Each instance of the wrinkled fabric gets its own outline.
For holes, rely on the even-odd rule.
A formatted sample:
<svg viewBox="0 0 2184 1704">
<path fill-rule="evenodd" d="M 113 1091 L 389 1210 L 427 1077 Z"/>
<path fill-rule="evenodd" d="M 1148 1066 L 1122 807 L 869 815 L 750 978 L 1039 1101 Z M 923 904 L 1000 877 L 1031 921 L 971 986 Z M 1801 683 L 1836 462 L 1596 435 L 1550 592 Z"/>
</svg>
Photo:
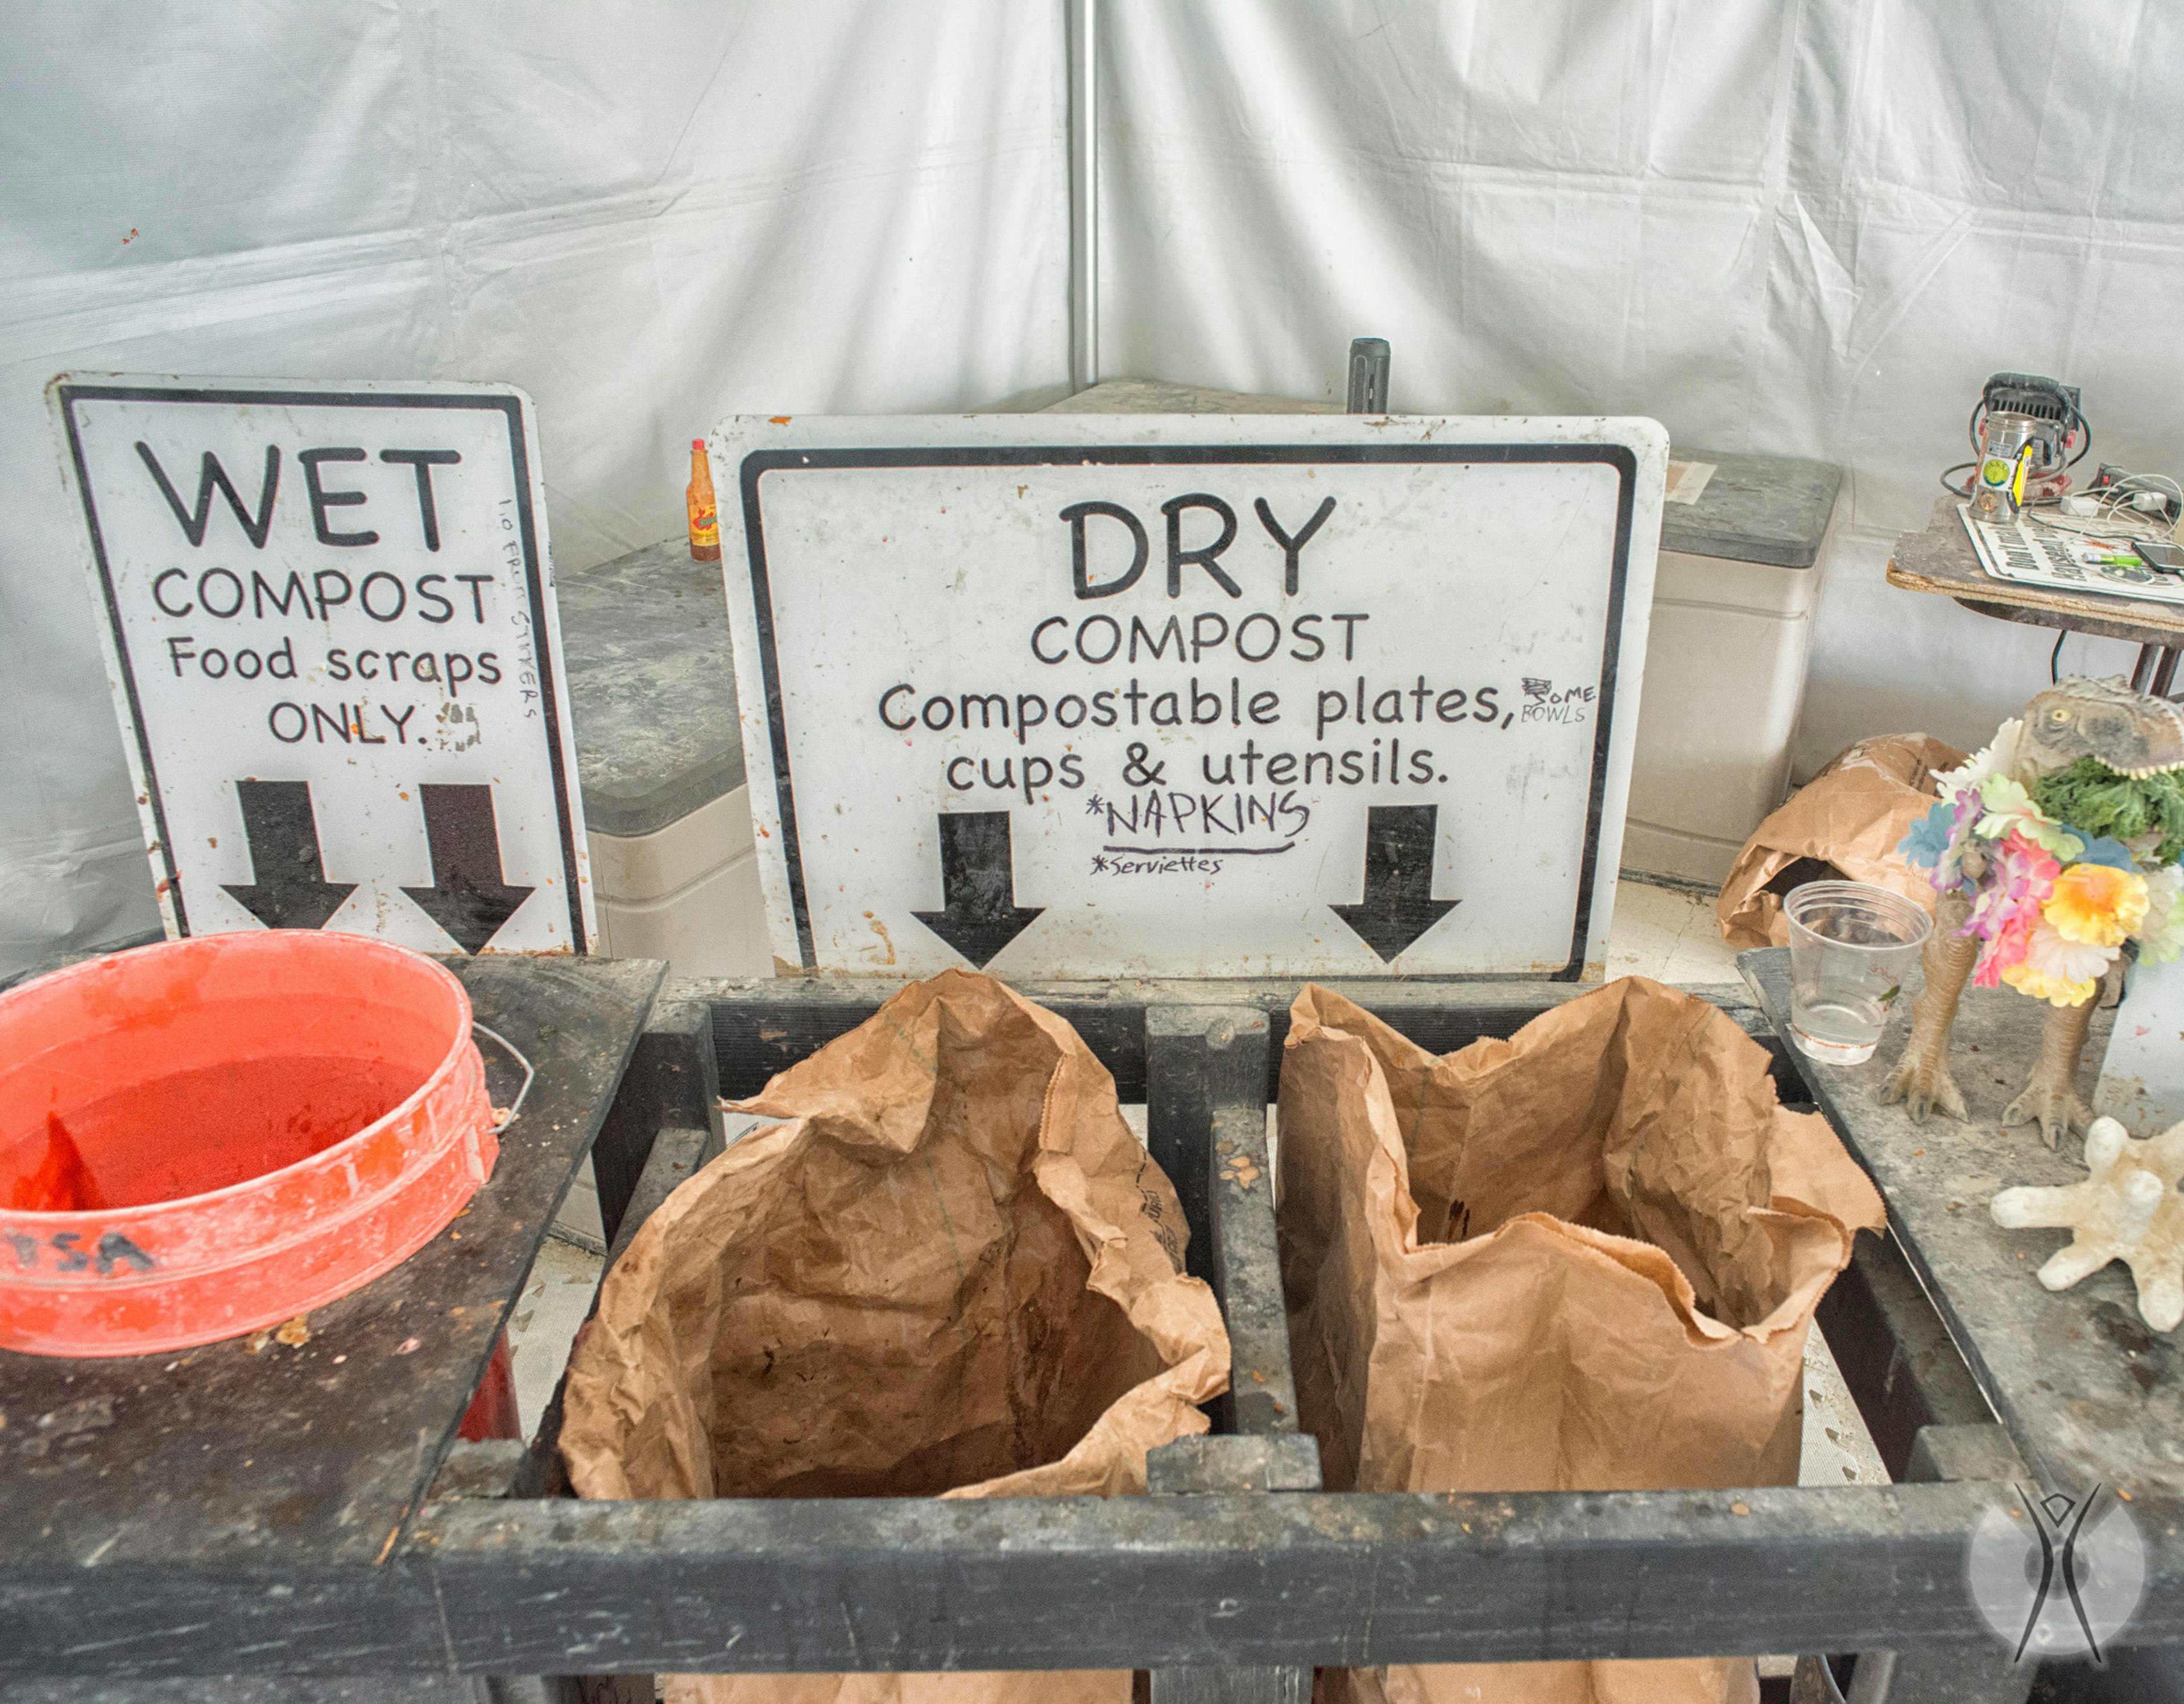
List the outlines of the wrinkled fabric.
<svg viewBox="0 0 2184 1704">
<path fill-rule="evenodd" d="M 1849 1259 L 1855 1229 L 1883 1223 L 1880 1198 L 1823 1119 L 1778 1106 L 1764 1052 L 1715 1007 L 1659 984 L 1630 977 L 1568 1002 L 1518 1031 L 1435 1058 L 1339 994 L 1307 986 L 1294 1003 L 1281 1074 L 1279 1228 L 1301 1422 L 1319 1439 L 1326 1488 L 1347 1491 L 1576 1491 L 1795 1484 L 1801 1446 L 1803 1345 L 1820 1297 Z M 1408 1666 L 1323 1673 L 1322 1698 L 1373 1704 L 1741 1704 L 1758 1696 L 1750 1661 Z"/>
<path fill-rule="evenodd" d="M 977 0 L 941 7 L 780 7 L 740 0 L 658 0 L 644 7 L 488 7 L 394 0 L 359 8 L 86 3 L 11 14 L 0 72 L 0 972 L 160 926 L 87 585 L 88 535 L 42 393 L 55 373 L 123 370 L 214 377 L 507 381 L 534 398 L 554 562 L 579 568 L 682 533 L 689 442 L 733 412 L 915 413 L 1049 402 L 1067 393 L 1068 220 L 1062 10 Z"/>
<path fill-rule="evenodd" d="M 682 1184 L 651 1215 L 610 1274 L 569 1372 L 561 1448 L 580 1495 L 610 1498 L 1119 1495 L 1145 1491 L 1146 1450 L 1208 1428 L 1199 1406 L 1227 1388 L 1230 1347 L 1211 1289 L 1181 1272 L 1188 1230 L 1172 1186 L 1121 1117 L 1111 1076 L 1067 1023 L 984 977 L 954 970 L 902 991 L 863 1024 L 780 1076 L 738 1110 L 791 1121 L 743 1139 Z M 676 1676 L 667 1695 L 680 1704 L 1127 1704 L 1132 1677 L 1123 1672 L 1026 1675 Z"/>
<path fill-rule="evenodd" d="M 2102 460 L 2179 476 L 2173 398 L 2184 385 L 2184 345 L 2131 331 L 2171 323 L 2184 227 L 2184 8 L 2152 4 L 2030 19 L 1970 0 L 1837 0 L 1831 4 L 1589 3 L 1589 0 L 1205 0 L 1106 8 L 1102 351 L 1106 373 L 1343 402 L 1349 340 L 1374 335 L 1391 343 L 1390 404 L 1398 413 L 1646 414 L 1667 425 L 1679 450 L 1808 456 L 1846 471 L 1792 765 L 1799 780 L 1854 738 L 1910 727 L 1975 746 L 2046 677 L 2053 632 L 1987 617 L 1882 581 L 1896 535 L 1926 526 L 1942 469 L 1969 459 L 1965 421 L 1988 373 L 2025 370 L 2080 386 L 2097 437 L 2080 482 Z M 2064 673 L 2129 673 L 2132 646 L 2078 635 L 2065 645 Z"/>
</svg>

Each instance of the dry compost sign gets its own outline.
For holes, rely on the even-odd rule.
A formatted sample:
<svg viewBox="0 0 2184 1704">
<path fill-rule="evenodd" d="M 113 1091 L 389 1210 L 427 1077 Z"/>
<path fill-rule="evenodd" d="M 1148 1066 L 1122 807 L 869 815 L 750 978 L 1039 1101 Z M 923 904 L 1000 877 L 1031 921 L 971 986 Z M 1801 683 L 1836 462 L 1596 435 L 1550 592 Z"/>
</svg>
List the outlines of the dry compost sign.
<svg viewBox="0 0 2184 1704">
<path fill-rule="evenodd" d="M 1666 459 L 1666 434 L 1650 420 L 1043 416 L 910 420 L 732 420 L 711 441 L 754 810 L 777 955 L 788 967 L 922 976 L 963 961 L 1014 976 L 1511 974 L 1575 978 L 1602 959 L 1619 849 Z"/>
<path fill-rule="evenodd" d="M 536 437 L 527 398 L 501 385 L 264 383 L 63 376 L 48 391 L 89 532 L 92 584 L 164 919 L 170 937 L 254 928 L 335 928 L 432 951 L 587 951 L 593 931 L 588 867 L 548 555 Z"/>
</svg>

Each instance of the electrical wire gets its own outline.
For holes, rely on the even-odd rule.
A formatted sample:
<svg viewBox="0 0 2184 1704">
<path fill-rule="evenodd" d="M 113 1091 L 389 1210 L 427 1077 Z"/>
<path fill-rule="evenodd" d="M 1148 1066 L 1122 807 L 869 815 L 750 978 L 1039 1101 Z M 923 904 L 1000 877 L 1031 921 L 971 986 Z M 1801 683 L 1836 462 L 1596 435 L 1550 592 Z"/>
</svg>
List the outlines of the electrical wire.
<svg viewBox="0 0 2184 1704">
<path fill-rule="evenodd" d="M 2120 502 L 2144 492 L 2153 492 L 2184 506 L 2184 486 L 2166 476 L 2156 474 L 2136 474 L 2126 472 L 2109 484 L 2100 487 L 2095 494 L 2105 498 L 2112 497 Z"/>
<path fill-rule="evenodd" d="M 2025 515 L 2036 525 L 2059 532 L 2084 537 L 2125 539 L 2150 543 L 2169 543 L 2174 539 L 2174 525 L 2165 514 L 2137 510 L 2130 506 L 2132 497 L 2150 491 L 2169 498 L 2184 514 L 2184 485 L 2164 475 L 2124 473 L 2109 484 L 2081 494 L 2092 497 L 2098 505 L 2094 516 L 2073 517 L 2058 512 L 2056 498 L 2027 508 Z"/>
<path fill-rule="evenodd" d="M 2081 538 L 2128 542 L 2173 543 L 2170 530 L 2153 517 L 2111 514 L 2082 518 L 2053 513 L 2048 506 L 2025 509 L 2021 515 L 2036 527 Z"/>
<path fill-rule="evenodd" d="M 2059 680 L 2059 668 L 2060 654 L 2064 639 L 2069 636 L 2067 629 L 2059 632 L 2057 639 L 2051 653 L 2051 663 L 2050 666 L 2051 685 L 2058 684 Z"/>
</svg>

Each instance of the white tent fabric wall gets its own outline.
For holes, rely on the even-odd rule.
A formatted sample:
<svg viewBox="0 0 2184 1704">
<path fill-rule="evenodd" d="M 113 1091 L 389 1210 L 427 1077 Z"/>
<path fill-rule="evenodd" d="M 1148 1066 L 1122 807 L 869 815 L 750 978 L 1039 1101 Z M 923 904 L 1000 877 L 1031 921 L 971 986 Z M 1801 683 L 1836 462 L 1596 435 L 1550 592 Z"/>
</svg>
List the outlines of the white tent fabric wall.
<svg viewBox="0 0 2184 1704">
<path fill-rule="evenodd" d="M 0 972 L 158 926 L 85 581 L 83 521 L 63 479 L 42 389 L 58 370 L 175 371 L 217 376 L 488 379 L 523 385 L 538 404 L 554 560 L 581 566 L 677 532 L 689 441 L 732 410 L 903 413 L 1054 398 L 1066 391 L 1068 229 L 1060 4 L 454 6 L 399 0 L 372 8 L 98 3 L 17 9 L 0 67 Z"/>
<path fill-rule="evenodd" d="M 22 10 L 0 65 L 0 971 L 153 926 L 149 887 L 80 566 L 84 548 L 40 393 L 56 370 L 179 370 L 207 376 L 488 378 L 523 384 L 538 403 L 555 560 L 582 565 L 675 532 L 684 441 L 729 410 L 916 412 L 1051 400 L 1067 374 L 1067 226 L 1061 4 L 772 5 L 196 7 L 96 3 Z M 1881 584 L 1892 537 L 1924 521 L 1981 378 L 1997 367 L 2044 370 L 2082 386 L 2102 458 L 2173 473 L 2183 352 L 2170 315 L 2184 241 L 2184 11 L 2145 1 L 2003 13 L 1966 0 L 1654 2 L 1111 1 L 1102 10 L 1103 370 L 1240 389 L 1334 397 L 1351 335 L 1389 337 L 1399 409 L 1650 413 L 1686 444 L 1828 457 L 1850 474 L 1797 756 L 1801 774 L 1858 734 L 1918 727 L 1972 743 L 2044 679 L 2049 638 Z M 2127 647 L 2072 639 L 2066 667 L 2127 667 Z"/>
<path fill-rule="evenodd" d="M 1405 412 L 1641 413 L 1662 420 L 1680 445 L 1826 458 L 1847 473 L 1795 758 L 1801 777 L 1859 735 L 1920 728 L 1970 747 L 2046 682 L 2052 634 L 1886 587 L 1881 573 L 1895 535 L 1925 523 L 1943 465 L 1965 459 L 1965 418 L 1991 370 L 2042 371 L 2081 386 L 2100 459 L 2184 476 L 2184 342 L 2177 326 L 2184 210 L 2184 8 L 2123 1 L 2029 10 L 1948 0 L 1657 0 L 1652 6 L 1505 0 L 1208 0 L 1103 9 L 1103 362 L 1107 373 L 1340 399 L 1347 340 L 1375 334 L 1393 343 L 1392 406 Z M 2065 670 L 2127 671 L 2131 647 L 2073 638 Z"/>
</svg>

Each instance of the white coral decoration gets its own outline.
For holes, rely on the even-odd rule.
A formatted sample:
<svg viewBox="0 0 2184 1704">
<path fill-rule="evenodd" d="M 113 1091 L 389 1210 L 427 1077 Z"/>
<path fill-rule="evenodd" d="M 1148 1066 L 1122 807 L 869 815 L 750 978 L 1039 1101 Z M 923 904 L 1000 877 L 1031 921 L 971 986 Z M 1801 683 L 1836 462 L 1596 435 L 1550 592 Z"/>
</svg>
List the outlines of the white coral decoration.
<svg viewBox="0 0 2184 1704">
<path fill-rule="evenodd" d="M 2088 1179 L 2061 1188 L 2017 1187 L 1998 1192 L 1989 1206 L 1995 1222 L 2008 1228 L 2058 1228 L 2072 1229 L 2073 1240 L 2038 1269 L 2039 1281 L 2051 1291 L 2068 1289 L 2113 1260 L 2124 1261 L 2137 1283 L 2139 1311 L 2148 1326 L 2167 1332 L 2184 1319 L 2184 1198 L 2176 1187 L 2184 1172 L 2184 1122 L 2148 1141 L 2132 1140 L 2117 1120 L 2103 1117 L 2093 1121 L 2084 1146 Z"/>
<path fill-rule="evenodd" d="M 2014 780 L 2020 738 L 2023 726 L 2021 719 L 2012 718 L 2001 722 L 1992 742 L 1958 768 L 1936 777 L 1941 799 L 1953 799 L 1960 789 L 1975 786 L 1992 776 Z"/>
</svg>

